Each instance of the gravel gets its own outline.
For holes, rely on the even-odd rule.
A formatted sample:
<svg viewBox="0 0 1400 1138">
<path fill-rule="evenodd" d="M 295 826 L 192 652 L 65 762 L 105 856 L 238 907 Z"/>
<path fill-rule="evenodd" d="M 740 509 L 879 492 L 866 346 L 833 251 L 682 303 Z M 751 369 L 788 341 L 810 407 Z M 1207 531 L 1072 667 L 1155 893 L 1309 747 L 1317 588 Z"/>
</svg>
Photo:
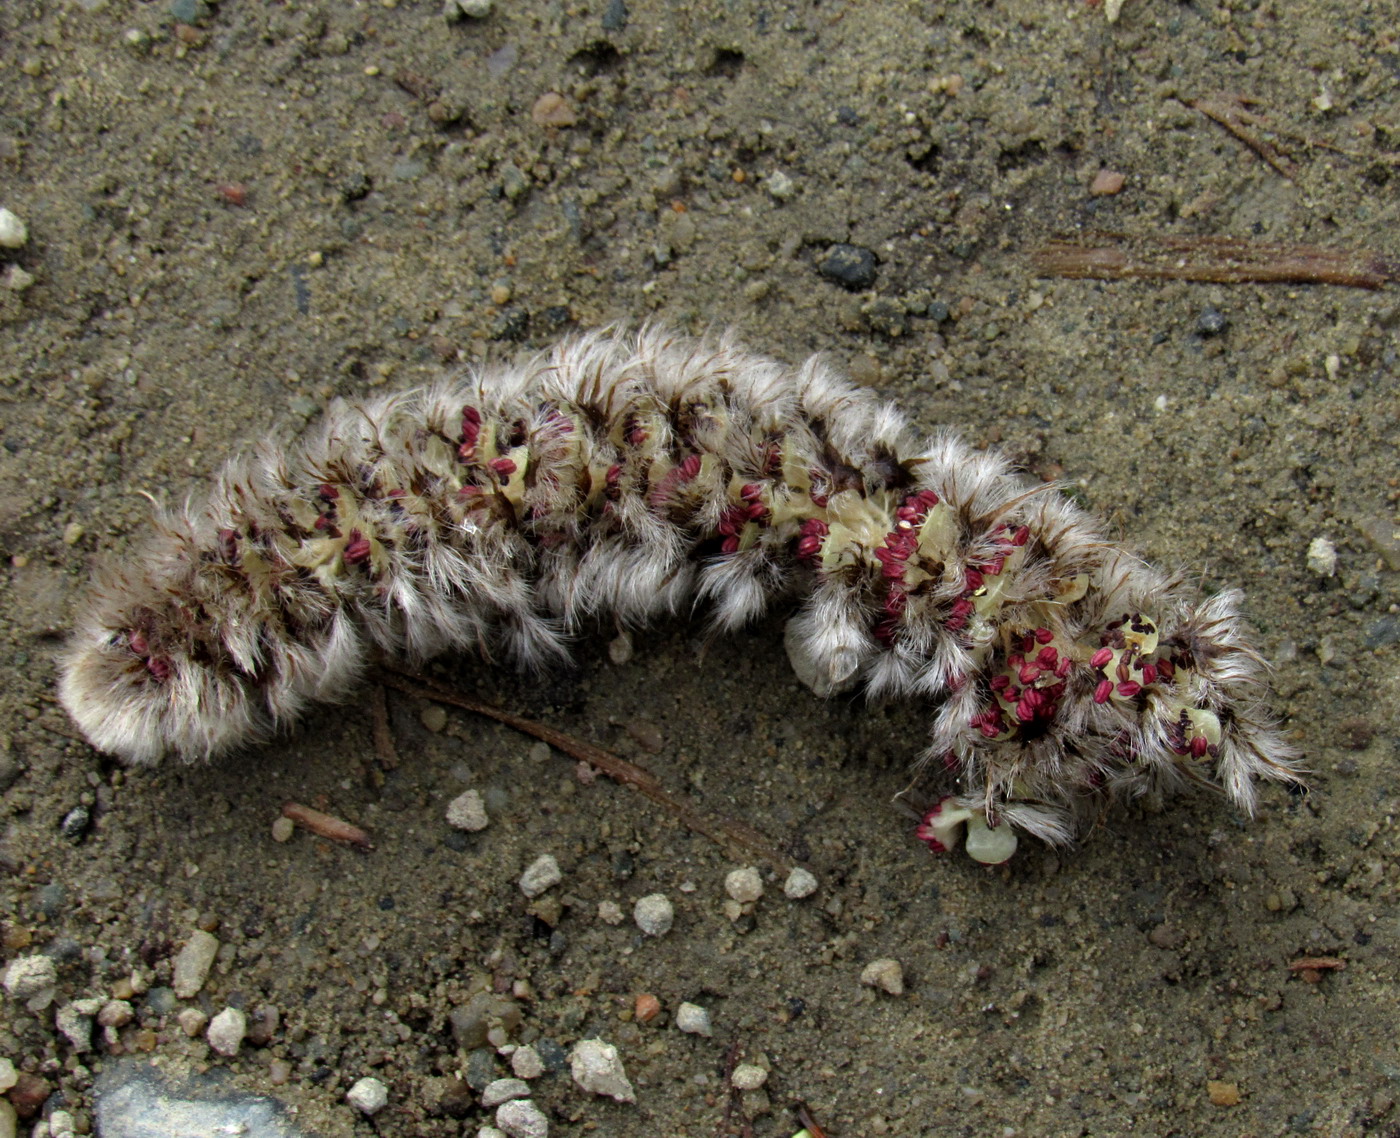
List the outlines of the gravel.
<svg viewBox="0 0 1400 1138">
<path fill-rule="evenodd" d="M 635 1092 L 626 1074 L 616 1047 L 595 1038 L 580 1041 L 571 1052 L 571 1072 L 574 1082 L 582 1089 L 594 1094 L 611 1097 L 616 1101 L 634 1103 L 636 1099 Z"/>
<path fill-rule="evenodd" d="M 547 1138 L 549 1130 L 548 1120 L 538 1107 L 528 1100 L 511 1100 L 503 1104 L 497 1110 L 495 1120 L 498 1128 L 513 1138 Z"/>
<path fill-rule="evenodd" d="M 482 1107 L 493 1108 L 513 1099 L 530 1098 L 531 1090 L 528 1084 L 519 1078 L 502 1078 L 492 1081 L 482 1092 L 481 1101 Z"/>
<path fill-rule="evenodd" d="M 519 886 L 525 896 L 532 899 L 539 896 L 562 880 L 562 873 L 556 859 L 551 855 L 546 854 L 539 857 L 526 869 L 519 880 Z"/>
<path fill-rule="evenodd" d="M 446 819 L 449 825 L 456 829 L 469 832 L 478 832 L 484 829 L 490 824 L 484 801 L 479 791 L 473 789 L 465 792 L 451 801 L 446 810 Z"/>
<path fill-rule="evenodd" d="M 204 930 L 196 929 L 191 934 L 174 961 L 172 986 L 176 995 L 181 999 L 191 999 L 199 993 L 206 981 L 220 946 L 219 940 Z"/>
<path fill-rule="evenodd" d="M 730 898 L 741 904 L 747 904 L 755 902 L 761 898 L 764 888 L 761 874 L 756 867 L 750 866 L 734 870 L 726 876 L 724 886 Z"/>
<path fill-rule="evenodd" d="M 799 900 L 811 896 L 818 888 L 818 880 L 810 871 L 800 866 L 795 866 L 790 872 L 784 884 L 783 890 L 786 897 L 793 900 Z"/>
<path fill-rule="evenodd" d="M 707 1009 L 689 1002 L 683 1002 L 677 1007 L 675 1015 L 675 1025 L 682 1032 L 710 1037 L 713 1033 L 710 1016 Z"/>
<path fill-rule="evenodd" d="M 882 990 L 893 996 L 903 995 L 904 989 L 904 981 L 902 967 L 898 961 L 890 958 L 882 958 L 868 963 L 862 971 L 860 978 L 861 984 Z"/>
<path fill-rule="evenodd" d="M 0 207 L 0 247 L 11 249 L 20 249 L 28 242 L 28 232 L 26 223 L 14 213 L 6 208 Z"/>
<path fill-rule="evenodd" d="M 208 1026 L 206 1037 L 211 1048 L 217 1053 L 226 1057 L 234 1057 L 241 1047 L 246 1034 L 247 1022 L 245 1014 L 237 1008 L 225 1008 L 213 1017 Z"/>
<path fill-rule="evenodd" d="M 346 1100 L 367 1116 L 372 1116 L 386 1106 L 388 1101 L 388 1089 L 382 1081 L 373 1077 L 362 1077 L 353 1084 L 346 1094 Z"/>
<path fill-rule="evenodd" d="M 638 927 L 645 935 L 653 937 L 663 936 L 672 928 L 674 920 L 674 907 L 665 894 L 656 893 L 644 896 L 635 903 L 633 912 L 634 920 Z"/>
<path fill-rule="evenodd" d="M 30 1006 L 30 1010 L 40 1010 L 51 1002 L 57 981 L 57 971 L 54 961 L 46 955 L 36 954 L 13 960 L 4 972 L 3 985 L 9 996 L 18 1001 L 24 1001 Z"/>
</svg>

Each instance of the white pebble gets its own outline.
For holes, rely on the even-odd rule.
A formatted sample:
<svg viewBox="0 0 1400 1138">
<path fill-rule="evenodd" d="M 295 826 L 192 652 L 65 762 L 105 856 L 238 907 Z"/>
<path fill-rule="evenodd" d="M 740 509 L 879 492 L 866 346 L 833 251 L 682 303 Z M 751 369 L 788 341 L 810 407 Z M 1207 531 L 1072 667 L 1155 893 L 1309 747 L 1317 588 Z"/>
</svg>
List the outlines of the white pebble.
<svg viewBox="0 0 1400 1138">
<path fill-rule="evenodd" d="M 356 1081 L 346 1093 L 346 1100 L 366 1115 L 374 1115 L 388 1103 L 388 1090 L 383 1082 L 373 1077 L 363 1077 Z"/>
<path fill-rule="evenodd" d="M 598 903 L 597 913 L 598 919 L 609 925 L 618 925 L 625 919 L 622 909 L 615 901 L 605 900 Z"/>
<path fill-rule="evenodd" d="M 101 999 L 87 999 L 73 1001 L 57 1010 L 55 1021 L 57 1029 L 68 1039 L 74 1053 L 80 1054 L 90 1050 L 93 1022 L 93 1018 L 101 1006 Z"/>
<path fill-rule="evenodd" d="M 35 283 L 35 276 L 19 266 L 11 264 L 6 270 L 3 279 L 3 284 L 6 289 L 13 292 L 24 292 Z"/>
<path fill-rule="evenodd" d="M 50 1138 L 74 1138 L 75 1132 L 75 1121 L 71 1113 L 60 1109 L 51 1110 L 48 1120 Z"/>
<path fill-rule="evenodd" d="M 0 1094 L 6 1092 L 17 1083 L 17 1072 L 12 1060 L 7 1057 L 0 1057 Z"/>
<path fill-rule="evenodd" d="M 481 1103 L 483 1107 L 492 1108 L 510 1100 L 528 1098 L 531 1093 L 529 1085 L 519 1078 L 503 1078 L 492 1081 L 483 1089 Z"/>
<path fill-rule="evenodd" d="M 802 866 L 795 866 L 790 872 L 784 884 L 784 893 L 789 899 L 796 900 L 803 899 L 812 895 L 818 889 L 818 881 L 814 874 Z"/>
<path fill-rule="evenodd" d="M 556 859 L 551 855 L 546 854 L 539 857 L 525 870 L 519 881 L 519 887 L 528 898 L 535 898 L 562 880 L 562 873 Z"/>
<path fill-rule="evenodd" d="M 512 1072 L 520 1079 L 533 1079 L 542 1076 L 545 1070 L 543 1061 L 536 1050 L 531 1046 L 525 1045 L 517 1048 L 510 1058 Z"/>
<path fill-rule="evenodd" d="M 619 1102 L 636 1102 L 635 1093 L 627 1077 L 616 1047 L 596 1038 L 583 1040 L 576 1044 L 570 1056 L 572 1078 L 579 1087 L 591 1093 L 610 1097 Z"/>
<path fill-rule="evenodd" d="M 57 971 L 53 960 L 41 953 L 14 959 L 4 972 L 3 985 L 7 993 L 15 1000 L 34 1001 L 47 996 L 38 1007 L 30 1010 L 39 1010 L 50 1002 L 57 982 Z"/>
<path fill-rule="evenodd" d="M 731 1076 L 731 1083 L 734 1088 L 743 1091 L 749 1091 L 756 1090 L 764 1085 L 769 1072 L 764 1068 L 755 1064 L 747 1063 L 740 1063 L 734 1069 Z"/>
<path fill-rule="evenodd" d="M 659 938 L 671 930 L 674 919 L 674 909 L 672 904 L 663 893 L 655 893 L 640 898 L 634 905 L 634 921 L 645 935 Z"/>
<path fill-rule="evenodd" d="M 683 1002 L 677 1007 L 674 1021 L 677 1028 L 683 1032 L 700 1035 L 708 1037 L 712 1035 L 712 1027 L 709 1013 L 707 1009 L 689 1002 Z"/>
<path fill-rule="evenodd" d="M 509 1136 L 503 1131 L 494 1126 L 483 1126 L 477 1130 L 476 1138 L 509 1138 Z M 455 2 L 455 0 L 449 0 L 449 2 Z"/>
<path fill-rule="evenodd" d="M 781 201 L 790 199 L 796 193 L 796 184 L 792 178 L 781 171 L 775 171 L 766 177 L 765 184 L 769 193 L 776 199 Z"/>
<path fill-rule="evenodd" d="M 459 11 L 465 16 L 476 19 L 483 19 L 489 16 L 492 10 L 492 0 L 456 0 Z"/>
<path fill-rule="evenodd" d="M 202 1009 L 195 1007 L 186 1007 L 180 1011 L 177 1017 L 177 1022 L 184 1033 L 190 1038 L 196 1037 L 204 1031 L 209 1021 L 209 1017 Z"/>
<path fill-rule="evenodd" d="M 501 1105 L 496 1112 L 495 1120 L 498 1128 L 512 1138 L 547 1138 L 549 1128 L 548 1119 L 529 1099 L 524 1100 L 512 1100 Z"/>
<path fill-rule="evenodd" d="M 454 799 L 449 804 L 446 811 L 446 819 L 449 825 L 456 829 L 471 832 L 478 832 L 485 829 L 490 823 L 482 796 L 477 790 L 473 789 L 465 792 Z"/>
<path fill-rule="evenodd" d="M 207 978 L 220 946 L 218 939 L 204 930 L 195 929 L 174 960 L 172 986 L 176 996 L 182 999 L 190 999 L 199 993 Z"/>
<path fill-rule="evenodd" d="M 292 820 L 283 816 L 278 816 L 271 825 L 271 838 L 278 843 L 286 843 L 293 837 L 295 830 L 295 825 Z"/>
<path fill-rule="evenodd" d="M 741 904 L 755 902 L 762 896 L 764 888 L 761 874 L 756 867 L 751 866 L 731 871 L 725 878 L 725 890 L 732 899 Z"/>
<path fill-rule="evenodd" d="M 879 988 L 894 996 L 902 995 L 904 990 L 902 967 L 898 961 L 888 958 L 881 958 L 866 965 L 861 974 L 860 981 L 863 985 Z"/>
<path fill-rule="evenodd" d="M 235 1008 L 225 1008 L 210 1021 L 206 1034 L 206 1038 L 211 1048 L 220 1055 L 231 1057 L 237 1054 L 245 1037 L 247 1029 L 246 1015 L 240 1010 Z"/>
<path fill-rule="evenodd" d="M 24 246 L 28 239 L 28 231 L 25 222 L 19 217 L 7 208 L 0 207 L 0 247 L 12 249 L 18 249 Z"/>
<path fill-rule="evenodd" d="M 1331 577 L 1336 573 L 1338 557 L 1336 546 L 1331 540 L 1323 536 L 1312 539 L 1307 552 L 1307 566 L 1310 571 L 1320 576 Z"/>
</svg>

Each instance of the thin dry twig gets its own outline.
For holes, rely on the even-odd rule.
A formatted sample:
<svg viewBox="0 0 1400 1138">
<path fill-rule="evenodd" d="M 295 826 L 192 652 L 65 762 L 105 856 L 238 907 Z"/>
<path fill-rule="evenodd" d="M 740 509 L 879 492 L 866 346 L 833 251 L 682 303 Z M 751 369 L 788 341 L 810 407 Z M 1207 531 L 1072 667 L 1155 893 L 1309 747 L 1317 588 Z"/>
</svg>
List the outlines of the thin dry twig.
<svg viewBox="0 0 1400 1138">
<path fill-rule="evenodd" d="M 374 848 L 368 832 L 353 824 L 300 803 L 288 802 L 282 806 L 282 815 L 312 833 L 325 838 L 351 845 L 368 852 Z"/>
<path fill-rule="evenodd" d="M 1055 240 L 1031 253 L 1032 266 L 1038 275 L 1070 278 L 1180 280 L 1226 283 L 1319 283 L 1374 289 L 1400 278 L 1400 259 L 1368 251 L 1327 249 L 1314 246 L 1255 241 L 1217 236 L 1131 235 L 1107 232 L 1096 232 Z"/>
<path fill-rule="evenodd" d="M 393 770 L 399 766 L 399 758 L 393 740 L 389 720 L 386 693 L 382 684 L 373 685 L 372 706 L 373 739 L 378 763 L 381 770 Z"/>
<path fill-rule="evenodd" d="M 546 742 L 563 753 L 592 765 L 618 782 L 633 788 L 671 813 L 688 828 L 731 850 L 739 850 L 769 862 L 782 871 L 790 869 L 795 862 L 775 847 L 757 830 L 741 822 L 712 815 L 685 799 L 666 790 L 650 772 L 587 741 L 578 739 L 549 726 L 518 716 L 450 690 L 421 675 L 382 669 L 377 675 L 379 682 L 404 693 L 441 702 L 490 718 Z"/>
<path fill-rule="evenodd" d="M 1344 959 L 1337 957 L 1304 957 L 1289 963 L 1288 968 L 1306 982 L 1315 984 L 1320 982 L 1325 972 L 1346 970 L 1347 964 Z"/>
<path fill-rule="evenodd" d="M 1186 104 L 1216 122 L 1251 149 L 1283 177 L 1293 179 L 1298 171 L 1297 165 L 1278 147 L 1251 128 L 1258 128 L 1276 133 L 1270 125 L 1266 117 L 1248 109 L 1261 105 L 1261 101 L 1246 95 L 1224 92 L 1218 92 L 1196 99 L 1185 100 Z"/>
<path fill-rule="evenodd" d="M 827 1133 L 817 1122 L 807 1105 L 801 1101 L 797 1101 L 792 1107 L 800 1124 L 807 1130 L 811 1138 L 827 1138 Z"/>
</svg>

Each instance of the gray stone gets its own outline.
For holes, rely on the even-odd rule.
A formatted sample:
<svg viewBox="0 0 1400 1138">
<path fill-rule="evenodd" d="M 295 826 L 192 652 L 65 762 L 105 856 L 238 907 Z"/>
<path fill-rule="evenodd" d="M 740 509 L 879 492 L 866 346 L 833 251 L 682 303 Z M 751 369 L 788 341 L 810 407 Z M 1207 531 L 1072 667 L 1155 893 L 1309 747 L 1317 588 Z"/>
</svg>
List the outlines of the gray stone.
<svg viewBox="0 0 1400 1138">
<path fill-rule="evenodd" d="M 576 1084 L 585 1091 L 610 1097 L 619 1102 L 636 1102 L 635 1093 L 627 1077 L 616 1047 L 596 1038 L 581 1040 L 571 1052 L 571 1073 Z"/>
<path fill-rule="evenodd" d="M 205 983 L 220 946 L 218 939 L 208 932 L 196 928 L 191 934 L 174 961 L 172 986 L 176 995 L 182 999 L 190 999 L 197 995 Z"/>
<path fill-rule="evenodd" d="M 243 1138 L 311 1138 L 293 1124 L 284 1106 L 275 1099 L 227 1091 L 207 1077 L 168 1082 L 143 1062 L 137 1061 L 108 1063 L 94 1089 L 95 1129 L 104 1138 L 188 1138 L 192 1135 L 238 1134 Z"/>
</svg>

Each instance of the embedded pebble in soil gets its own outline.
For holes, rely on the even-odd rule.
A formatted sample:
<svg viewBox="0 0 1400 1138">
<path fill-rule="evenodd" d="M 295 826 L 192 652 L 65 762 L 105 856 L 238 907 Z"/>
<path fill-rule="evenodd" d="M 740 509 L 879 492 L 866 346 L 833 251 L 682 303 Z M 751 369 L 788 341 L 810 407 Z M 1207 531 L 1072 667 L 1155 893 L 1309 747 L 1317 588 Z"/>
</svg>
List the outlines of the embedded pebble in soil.
<svg viewBox="0 0 1400 1138">
<path fill-rule="evenodd" d="M 674 909 L 672 903 L 664 894 L 656 893 L 639 898 L 634 907 L 634 920 L 640 930 L 647 936 L 658 937 L 665 935 L 672 928 L 674 919 Z"/>
<path fill-rule="evenodd" d="M 481 794 L 473 788 L 453 799 L 449 804 L 446 811 L 446 819 L 449 825 L 456 829 L 469 832 L 478 832 L 485 829 L 489 824 L 489 818 Z"/>
<path fill-rule="evenodd" d="M 768 1076 L 768 1071 L 761 1066 L 749 1063 L 741 1063 L 734 1067 L 731 1077 L 731 1086 L 741 1091 L 751 1091 L 756 1090 L 763 1086 Z"/>
<path fill-rule="evenodd" d="M 539 857 L 529 865 L 519 880 L 519 887 L 526 897 L 533 899 L 541 895 L 562 880 L 562 873 L 556 859 L 551 855 L 546 854 Z"/>
<path fill-rule="evenodd" d="M 0 207 L 0 247 L 11 249 L 20 249 L 28 242 L 28 232 L 26 223 L 17 215 L 7 208 Z"/>
<path fill-rule="evenodd" d="M 211 1048 L 219 1054 L 228 1057 L 236 1056 L 246 1036 L 247 1022 L 245 1013 L 236 1008 L 225 1008 L 213 1017 L 208 1026 L 206 1037 Z"/>
<path fill-rule="evenodd" d="M 549 1130 L 548 1119 L 532 1101 L 527 1100 L 512 1100 L 501 1105 L 496 1112 L 495 1120 L 498 1128 L 512 1138 L 547 1138 Z"/>
<path fill-rule="evenodd" d="M 682 1032 L 709 1037 L 713 1034 L 710 1015 L 707 1009 L 689 1002 L 683 1002 L 677 1007 L 675 1015 L 675 1025 Z"/>
<path fill-rule="evenodd" d="M 3 985 L 10 998 L 25 1002 L 32 1012 L 41 1010 L 52 1001 L 57 980 L 57 970 L 54 961 L 48 955 L 37 954 L 14 959 L 5 970 Z"/>
<path fill-rule="evenodd" d="M 860 980 L 861 984 L 880 989 L 895 997 L 904 993 L 904 983 L 902 967 L 898 961 L 888 958 L 881 958 L 867 964 L 861 973 Z"/>
<path fill-rule="evenodd" d="M 749 866 L 731 871 L 726 877 L 724 887 L 730 898 L 741 904 L 754 903 L 761 898 L 764 888 L 761 874 L 756 867 Z"/>
<path fill-rule="evenodd" d="M 346 1093 L 346 1101 L 369 1117 L 386 1107 L 388 1100 L 388 1090 L 383 1082 L 373 1077 L 362 1077 L 354 1083 Z"/>
<path fill-rule="evenodd" d="M 510 1060 L 512 1072 L 520 1079 L 537 1079 L 545 1073 L 545 1067 L 543 1062 L 535 1048 L 529 1045 L 522 1045 L 515 1050 L 511 1056 Z"/>
<path fill-rule="evenodd" d="M 520 1078 L 500 1078 L 488 1084 L 481 1094 L 481 1106 L 488 1108 L 493 1108 L 513 1099 L 529 1098 L 531 1093 L 529 1085 Z"/>
<path fill-rule="evenodd" d="M 819 884 L 817 878 L 808 870 L 801 866 L 795 866 L 790 872 L 783 886 L 785 896 L 793 900 L 805 899 L 815 893 Z"/>
<path fill-rule="evenodd" d="M 220 946 L 219 940 L 211 934 L 201 929 L 195 929 L 174 960 L 172 986 L 177 997 L 189 1000 L 199 993 L 205 983 Z"/>
<path fill-rule="evenodd" d="M 619 1102 L 636 1102 L 635 1092 L 626 1074 L 616 1047 L 595 1038 L 583 1040 L 576 1044 L 570 1056 L 571 1072 L 574 1082 L 582 1089 L 594 1094 L 610 1097 Z"/>
</svg>

